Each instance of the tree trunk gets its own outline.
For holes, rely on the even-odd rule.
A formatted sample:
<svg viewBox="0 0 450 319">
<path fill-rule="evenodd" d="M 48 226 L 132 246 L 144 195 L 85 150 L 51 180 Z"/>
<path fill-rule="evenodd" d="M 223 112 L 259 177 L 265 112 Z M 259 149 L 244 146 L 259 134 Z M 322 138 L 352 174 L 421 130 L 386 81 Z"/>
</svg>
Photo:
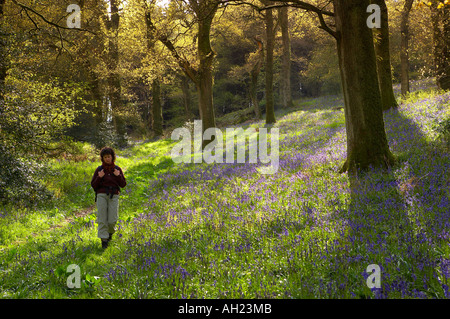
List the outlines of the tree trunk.
<svg viewBox="0 0 450 319">
<path fill-rule="evenodd" d="M 372 0 L 372 3 L 380 6 L 381 10 L 381 29 L 373 28 L 375 46 L 375 50 L 377 62 L 377 71 L 380 89 L 383 110 L 388 110 L 392 108 L 397 108 L 398 104 L 394 95 L 392 78 L 390 54 L 389 47 L 389 34 L 388 15 L 388 11 L 385 0 Z"/>
<path fill-rule="evenodd" d="M 266 40 L 266 44 L 265 77 L 265 86 L 266 108 L 266 124 L 272 124 L 276 122 L 275 118 L 274 109 L 273 84 L 273 61 L 274 39 L 274 27 L 272 9 L 267 9 L 265 13 Z"/>
<path fill-rule="evenodd" d="M 257 98 L 257 92 L 258 76 L 260 72 L 262 64 L 264 63 L 264 51 L 263 42 L 255 36 L 255 41 L 257 42 L 258 48 L 256 59 L 252 68 L 250 72 L 250 96 L 251 102 L 254 108 L 255 116 L 258 121 L 261 117 L 261 112 Z"/>
<path fill-rule="evenodd" d="M 211 47 L 210 38 L 211 24 L 219 5 L 219 1 L 215 0 L 189 0 L 190 6 L 196 16 L 198 28 L 197 35 L 197 51 L 199 59 L 199 64 L 198 69 L 192 67 L 188 60 L 182 57 L 176 50 L 174 45 L 168 37 L 162 33 L 158 35 L 158 39 L 163 43 L 177 61 L 180 67 L 186 75 L 195 83 L 199 98 L 199 109 L 202 122 L 202 132 L 209 128 L 215 128 L 215 117 L 213 103 L 213 86 L 212 65 L 215 54 Z M 155 32 L 158 31 L 150 20 L 150 29 Z M 209 141 L 203 141 L 202 148 L 211 142 Z"/>
<path fill-rule="evenodd" d="M 210 41 L 210 34 L 212 21 L 219 3 L 203 0 L 202 5 L 197 12 L 198 24 L 198 47 L 199 65 L 196 84 L 199 97 L 199 109 L 202 122 L 202 133 L 209 128 L 216 128 L 213 100 L 213 85 L 212 64 L 214 60 L 215 53 L 212 49 Z M 213 140 L 203 140 L 203 147 L 210 143 Z"/>
<path fill-rule="evenodd" d="M 343 92 L 344 97 L 347 140 L 347 159 L 340 172 L 348 171 L 352 173 L 359 169 L 365 170 L 372 166 L 380 166 L 387 167 L 393 164 L 394 159 L 389 149 L 384 127 L 383 114 L 376 67 L 376 61 L 372 31 L 366 26 L 366 10 L 369 4 L 369 0 L 334 0 L 337 41 L 337 45 Z"/>
<path fill-rule="evenodd" d="M 450 15 L 450 6 L 446 5 L 442 8 L 438 9 L 437 6 L 439 2 L 434 0 L 431 7 L 433 30 L 433 47 L 434 63 L 436 79 L 436 83 L 439 88 L 445 90 L 450 90 Z"/>
<path fill-rule="evenodd" d="M 288 108 L 293 106 L 292 100 L 291 89 L 291 50 L 289 30 L 288 7 L 280 7 L 278 13 L 279 11 L 279 17 L 280 25 L 282 36 L 282 67 L 281 72 L 280 91 L 281 103 L 284 108 Z"/>
<path fill-rule="evenodd" d="M 7 56 L 6 52 L 7 44 L 7 39 L 6 30 L 4 30 L 3 23 L 3 13 L 4 1 L 6 0 L 0 0 L 0 100 L 3 100 L 4 92 L 3 93 L 4 87 L 4 82 L 6 77 L 8 66 Z"/>
<path fill-rule="evenodd" d="M 186 75 L 182 74 L 181 76 L 180 74 L 181 83 L 181 87 L 183 95 L 183 103 L 185 111 L 186 118 L 187 120 L 191 120 L 193 118 L 191 110 L 192 109 L 191 104 L 191 94 L 189 86 L 189 79 Z"/>
<path fill-rule="evenodd" d="M 154 79 L 152 83 L 152 107 L 151 111 L 152 115 L 152 127 L 155 137 L 159 137 L 163 135 L 163 129 L 162 125 L 163 125 L 162 111 L 161 98 L 161 93 L 160 82 L 158 79 Z"/>
<path fill-rule="evenodd" d="M 403 99 L 410 91 L 409 84 L 409 29 L 408 25 L 409 15 L 414 0 L 405 0 L 405 4 L 401 16 L 401 49 L 400 53 L 401 63 L 401 94 Z"/>
<path fill-rule="evenodd" d="M 120 20 L 118 4 L 118 0 L 110 0 L 111 16 L 109 22 L 109 26 L 108 31 L 110 32 L 109 37 L 108 48 L 109 52 L 108 61 L 108 65 L 107 63 L 109 74 L 108 80 L 109 88 L 109 95 L 113 112 L 115 112 L 120 106 L 121 95 L 121 91 L 120 78 L 117 72 L 117 66 L 119 62 L 118 34 Z"/>
<path fill-rule="evenodd" d="M 444 47 L 443 51 L 444 63 L 442 67 L 442 71 L 437 79 L 439 87 L 444 90 L 450 90 L 450 6 L 448 3 L 443 9 L 443 33 Z"/>
<path fill-rule="evenodd" d="M 150 113 L 151 122 L 148 123 L 151 124 L 151 129 L 153 132 L 155 137 L 159 137 L 163 135 L 163 130 L 162 126 L 163 122 L 162 113 L 162 108 L 160 86 L 160 80 L 156 74 L 156 78 L 151 82 L 152 101 Z M 155 41 L 156 41 L 154 33 L 152 28 L 151 11 L 152 9 L 147 5 L 146 0 L 144 0 L 145 17 L 146 25 L 147 49 L 149 54 L 153 54 Z"/>
<path fill-rule="evenodd" d="M 105 63 L 108 71 L 107 82 L 107 100 L 106 104 L 109 108 L 109 102 L 111 108 L 107 113 L 111 112 L 112 119 L 115 130 L 121 138 L 125 133 L 125 129 L 122 124 L 117 115 L 119 109 L 121 105 L 121 82 L 120 77 L 117 71 L 117 66 L 119 63 L 118 32 L 120 20 L 118 4 L 118 0 L 109 0 L 110 6 L 110 17 L 108 17 L 108 12 L 106 12 L 106 8 L 104 8 L 105 12 L 103 13 L 106 27 L 108 34 L 107 33 L 108 39 L 107 52 L 105 56 Z M 124 141 L 120 141 L 120 144 L 124 144 Z"/>
<path fill-rule="evenodd" d="M 97 126 L 100 125 L 103 120 L 102 114 L 103 108 L 103 93 L 101 89 L 100 80 L 97 74 L 93 70 L 92 66 L 89 66 L 89 72 L 91 79 L 90 84 L 91 82 L 91 87 L 92 97 L 94 104 L 92 108 L 92 112 L 94 115 L 95 122 Z"/>
</svg>

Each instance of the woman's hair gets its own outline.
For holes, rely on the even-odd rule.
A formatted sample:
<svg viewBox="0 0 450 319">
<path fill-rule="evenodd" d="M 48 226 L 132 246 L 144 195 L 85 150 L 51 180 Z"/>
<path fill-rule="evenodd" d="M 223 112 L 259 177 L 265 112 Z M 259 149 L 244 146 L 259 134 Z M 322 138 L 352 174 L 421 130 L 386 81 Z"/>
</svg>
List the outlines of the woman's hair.
<svg viewBox="0 0 450 319">
<path fill-rule="evenodd" d="M 112 156 L 112 160 L 114 161 L 116 160 L 116 156 L 114 150 L 112 148 L 108 147 L 104 147 L 101 151 L 100 154 L 102 160 L 105 155 L 110 155 Z"/>
</svg>

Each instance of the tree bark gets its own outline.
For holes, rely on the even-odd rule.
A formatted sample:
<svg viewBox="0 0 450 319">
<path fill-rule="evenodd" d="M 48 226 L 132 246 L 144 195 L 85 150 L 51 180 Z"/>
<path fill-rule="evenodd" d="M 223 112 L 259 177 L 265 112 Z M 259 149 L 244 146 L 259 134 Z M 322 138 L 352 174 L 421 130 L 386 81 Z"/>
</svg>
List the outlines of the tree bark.
<svg viewBox="0 0 450 319">
<path fill-rule="evenodd" d="M 0 0 L 0 100 L 3 100 L 4 92 L 3 93 L 4 87 L 4 82 L 6 77 L 8 66 L 7 56 L 6 52 L 7 42 L 7 36 L 3 26 L 3 12 L 4 4 L 5 0 Z"/>
<path fill-rule="evenodd" d="M 381 10 L 381 29 L 373 28 L 375 46 L 375 50 L 377 62 L 377 71 L 380 89 L 383 110 L 388 110 L 392 108 L 397 108 L 398 104 L 394 95 L 392 78 L 390 53 L 388 16 L 388 11 L 385 0 L 372 0 L 372 3 L 380 6 Z"/>
<path fill-rule="evenodd" d="M 212 49 L 210 40 L 211 24 L 218 7 L 218 2 L 213 0 L 200 0 L 198 4 L 195 0 L 191 0 L 192 5 L 196 13 L 198 21 L 198 35 L 197 44 L 199 63 L 197 78 L 195 82 L 199 96 L 199 108 L 203 132 L 209 128 L 216 128 L 215 118 L 215 114 L 213 102 L 213 85 L 212 64 L 216 53 Z M 213 140 L 204 140 L 202 146 L 204 147 Z"/>
<path fill-rule="evenodd" d="M 197 69 L 191 66 L 188 60 L 182 57 L 177 51 L 174 45 L 168 37 L 163 33 L 158 34 L 158 39 L 171 53 L 184 73 L 195 83 L 199 98 L 199 110 L 202 123 L 202 131 L 204 132 L 206 129 L 215 127 L 215 117 L 213 103 L 213 87 L 212 64 L 214 60 L 215 54 L 211 47 L 210 38 L 211 27 L 212 21 L 217 11 L 220 1 L 216 0 L 189 0 L 189 5 L 195 14 L 198 26 L 197 37 L 197 52 L 199 59 L 199 65 Z M 156 28 L 151 21 L 150 26 L 153 32 L 157 32 Z M 206 146 L 211 141 L 204 141 L 202 147 Z"/>
<path fill-rule="evenodd" d="M 444 46 L 443 55 L 445 58 L 444 63 L 442 67 L 442 73 L 439 74 L 437 81 L 438 81 L 438 85 L 441 89 L 446 90 L 450 90 L 450 5 L 448 4 L 443 7 L 443 32 Z"/>
<path fill-rule="evenodd" d="M 110 17 L 108 17 L 108 12 L 102 3 L 103 11 L 103 17 L 107 32 L 108 41 L 107 42 L 107 51 L 104 57 L 108 73 L 106 82 L 107 84 L 107 94 L 106 109 L 105 113 L 111 115 L 115 131 L 121 137 L 123 137 L 125 133 L 125 129 L 122 124 L 117 114 L 121 105 L 121 82 L 120 77 L 117 71 L 117 66 L 119 63 L 118 32 L 120 21 L 119 9 L 118 4 L 118 0 L 109 0 L 110 6 Z M 122 144 L 123 141 L 119 142 Z"/>
<path fill-rule="evenodd" d="M 151 122 L 148 123 L 151 124 L 151 129 L 155 137 L 159 137 L 163 135 L 163 130 L 162 105 L 161 100 L 160 81 L 157 75 L 151 84 L 152 99 L 150 114 Z M 152 28 L 151 9 L 146 0 L 144 0 L 145 18 L 146 25 L 147 49 L 150 55 L 154 50 L 155 40 L 156 42 L 154 31 Z"/>
<path fill-rule="evenodd" d="M 273 84 L 273 61 L 274 39 L 274 26 L 272 9 L 267 9 L 265 13 L 266 42 L 265 67 L 265 86 L 266 108 L 266 124 L 272 124 L 276 122 L 275 118 L 274 109 Z"/>
<path fill-rule="evenodd" d="M 185 111 L 186 118 L 187 120 L 191 120 L 193 118 L 191 110 L 192 109 L 191 104 L 191 94 L 189 86 L 189 79 L 186 75 L 182 74 L 180 75 L 181 83 L 181 87 L 183 95 L 183 103 Z"/>
<path fill-rule="evenodd" d="M 401 94 L 403 99 L 410 91 L 409 84 L 409 28 L 408 24 L 409 16 L 412 6 L 414 0 L 405 0 L 405 4 L 403 10 L 401 14 L 401 25 L 400 29 L 401 35 L 401 49 L 400 53 L 401 63 Z"/>
<path fill-rule="evenodd" d="M 257 42 L 258 48 L 256 56 L 256 60 L 253 65 L 250 71 L 250 96 L 251 102 L 254 108 L 255 116 L 258 121 L 261 117 L 261 112 L 257 98 L 257 92 L 258 76 L 260 72 L 262 64 L 264 63 L 264 49 L 263 42 L 255 36 L 255 41 Z"/>
<path fill-rule="evenodd" d="M 94 104 L 92 109 L 93 115 L 94 113 L 95 122 L 97 126 L 100 125 L 103 120 L 102 114 L 103 108 L 103 92 L 101 91 L 101 87 L 100 80 L 97 75 L 96 72 L 94 72 L 92 67 L 89 62 L 89 72 L 91 79 L 90 84 L 91 82 L 91 87 L 92 97 Z"/>
<path fill-rule="evenodd" d="M 108 79 L 109 89 L 109 96 L 111 104 L 113 111 L 116 111 L 120 106 L 121 95 L 121 91 L 120 78 L 117 72 L 117 66 L 119 62 L 118 34 L 120 20 L 118 4 L 118 0 L 110 0 L 111 16 L 108 22 L 108 31 L 110 32 L 109 36 L 108 45 L 109 54 L 108 55 L 108 61 L 107 65 L 109 73 Z"/>
<path fill-rule="evenodd" d="M 438 9 L 437 6 L 440 1 L 433 1 L 431 8 L 433 31 L 433 46 L 434 64 L 436 79 L 436 83 L 439 88 L 445 90 L 450 90 L 450 15 L 450 6 L 446 5 L 442 8 Z"/>
<path fill-rule="evenodd" d="M 289 30 L 288 7 L 282 7 L 278 9 L 279 15 L 279 19 L 282 36 L 282 67 L 281 72 L 280 91 L 281 103 L 284 108 L 289 108 L 293 106 L 291 90 L 291 48 Z"/>
<path fill-rule="evenodd" d="M 353 173 L 360 169 L 365 170 L 372 166 L 390 167 L 395 161 L 389 149 L 384 127 L 381 99 L 376 67 L 376 61 L 372 31 L 366 26 L 366 10 L 369 4 L 369 0 L 334 0 L 336 30 L 337 36 L 337 45 L 343 92 L 344 97 L 347 140 L 347 159 L 340 172 L 347 171 Z"/>
<path fill-rule="evenodd" d="M 152 83 L 152 106 L 151 111 L 152 123 L 152 127 L 154 134 L 155 137 L 159 137 L 163 135 L 163 126 L 162 128 L 163 122 L 162 112 L 161 95 L 161 88 L 159 79 L 154 79 Z"/>
</svg>

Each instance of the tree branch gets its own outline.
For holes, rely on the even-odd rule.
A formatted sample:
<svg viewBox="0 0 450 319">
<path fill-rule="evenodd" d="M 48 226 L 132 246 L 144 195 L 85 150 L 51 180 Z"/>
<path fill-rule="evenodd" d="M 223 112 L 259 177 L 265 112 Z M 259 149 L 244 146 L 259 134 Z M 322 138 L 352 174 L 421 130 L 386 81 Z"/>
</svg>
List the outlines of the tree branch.
<svg viewBox="0 0 450 319">
<path fill-rule="evenodd" d="M 319 8 L 309 3 L 303 1 L 297 0 L 277 0 L 277 2 L 282 2 L 282 4 L 276 4 L 262 8 L 261 10 L 265 10 L 270 8 L 287 6 L 299 8 L 316 13 L 318 16 L 320 23 L 319 28 L 327 32 L 336 39 L 338 35 L 336 31 L 331 29 L 325 22 L 324 15 L 334 17 L 334 13 L 330 11 L 323 10 L 323 8 Z"/>
<path fill-rule="evenodd" d="M 327 32 L 336 39 L 338 38 L 338 33 L 336 31 L 331 29 L 326 23 L 322 14 L 318 12 L 317 11 L 318 16 L 321 26 L 318 28 L 320 28 Z"/>
<path fill-rule="evenodd" d="M 324 15 L 333 17 L 334 13 L 330 11 L 324 10 L 306 2 L 297 0 L 280 0 L 272 1 L 274 0 L 270 0 L 268 1 L 275 2 L 280 2 L 282 3 L 270 5 L 260 9 L 260 11 L 265 10 L 271 8 L 285 7 L 286 6 L 299 8 L 303 9 L 307 11 L 310 11 Z"/>
<path fill-rule="evenodd" d="M 59 25 L 56 23 L 52 22 L 46 18 L 41 14 L 32 8 L 22 3 L 21 3 L 16 0 L 12 0 L 12 2 L 26 11 L 28 16 L 28 11 L 32 12 L 40 18 L 46 23 L 59 29 L 74 30 L 88 32 L 97 35 L 94 31 L 89 30 L 80 28 L 71 28 Z"/>
<path fill-rule="evenodd" d="M 191 80 L 195 83 L 197 83 L 197 71 L 192 67 L 187 59 L 180 56 L 175 47 L 173 43 L 169 39 L 166 35 L 162 34 L 158 31 L 151 18 L 147 11 L 145 15 L 147 27 L 156 35 L 158 40 L 168 49 L 177 62 L 180 67 Z M 149 8 L 144 8 L 147 10 Z"/>
<path fill-rule="evenodd" d="M 334 17 L 334 12 L 328 11 L 323 9 L 332 1 L 330 1 L 322 8 L 317 7 L 309 3 L 303 1 L 297 0 L 275 0 L 277 1 L 270 0 L 268 1 L 275 2 L 282 2 L 271 5 L 260 7 L 254 4 L 244 1 L 236 0 L 223 0 L 218 3 L 225 5 L 240 5 L 244 4 L 250 6 L 259 12 L 266 11 L 264 10 L 283 7 L 293 7 L 303 9 L 307 11 L 313 12 L 317 14 L 320 22 L 319 28 L 327 32 L 337 40 L 337 32 L 333 30 L 327 25 L 325 21 L 324 16 Z"/>
</svg>

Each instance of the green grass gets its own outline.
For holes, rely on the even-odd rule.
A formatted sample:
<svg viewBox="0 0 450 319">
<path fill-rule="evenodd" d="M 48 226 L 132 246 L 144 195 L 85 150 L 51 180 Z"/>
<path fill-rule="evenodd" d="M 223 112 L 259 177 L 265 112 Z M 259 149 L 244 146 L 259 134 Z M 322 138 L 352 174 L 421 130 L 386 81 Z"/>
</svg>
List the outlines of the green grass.
<svg viewBox="0 0 450 319">
<path fill-rule="evenodd" d="M 399 164 L 388 172 L 372 171 L 354 180 L 337 172 L 345 157 L 345 125 L 343 112 L 334 106 L 342 104 L 334 96 L 301 102 L 278 118 L 276 126 L 280 128 L 280 170 L 275 175 L 262 175 L 243 165 L 174 164 L 169 157 L 174 143 L 168 140 L 141 143 L 117 153 L 117 163 L 124 171 L 128 183 L 121 195 L 117 231 L 109 248 L 102 251 L 96 230 L 94 196 L 90 183 L 93 172 L 100 163 L 88 161 L 74 162 L 53 160 L 50 164 L 56 174 L 48 176 L 47 185 L 57 196 L 43 207 L 30 209 L 2 208 L 0 222 L 0 296 L 6 298 L 332 298 L 370 298 L 384 296 L 389 298 L 444 297 L 447 278 L 443 264 L 450 256 L 445 223 L 449 180 L 439 169 L 448 168 L 449 160 L 442 152 L 436 136 L 431 129 L 435 114 L 444 117 L 449 111 L 448 104 L 434 103 L 443 93 L 417 93 L 396 113 L 385 113 L 388 136 Z M 383 266 L 383 292 L 371 291 L 365 283 L 364 270 L 373 263 Z M 82 288 L 67 288 L 67 266 L 75 264 L 81 268 Z M 407 283 L 407 290 L 396 286 L 403 280 Z M 250 126 L 262 127 L 263 121 Z"/>
</svg>

